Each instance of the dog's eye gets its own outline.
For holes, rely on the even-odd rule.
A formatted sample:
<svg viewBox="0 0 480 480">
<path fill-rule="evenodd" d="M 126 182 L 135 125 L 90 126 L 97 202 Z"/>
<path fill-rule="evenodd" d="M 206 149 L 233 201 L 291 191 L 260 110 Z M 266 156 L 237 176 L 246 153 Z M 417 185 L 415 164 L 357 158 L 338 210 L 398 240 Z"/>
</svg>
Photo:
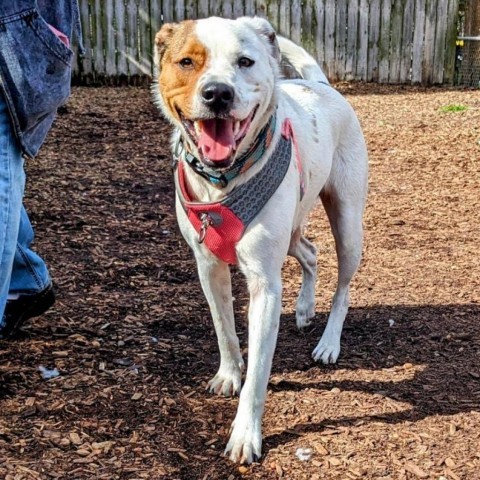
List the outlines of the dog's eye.
<svg viewBox="0 0 480 480">
<path fill-rule="evenodd" d="M 249 68 L 250 67 L 255 63 L 253 60 L 247 57 L 241 57 L 240 59 L 239 57 L 238 63 L 239 67 Z"/>
<path fill-rule="evenodd" d="M 193 67 L 193 61 L 191 58 L 185 57 L 178 62 L 181 67 L 187 69 Z"/>
</svg>

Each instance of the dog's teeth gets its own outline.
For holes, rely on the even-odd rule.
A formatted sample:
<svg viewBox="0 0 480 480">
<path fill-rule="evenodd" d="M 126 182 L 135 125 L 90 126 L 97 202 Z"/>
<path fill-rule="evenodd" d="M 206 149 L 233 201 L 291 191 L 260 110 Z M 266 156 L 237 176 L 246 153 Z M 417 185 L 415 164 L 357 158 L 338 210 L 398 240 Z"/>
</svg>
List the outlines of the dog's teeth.
<svg viewBox="0 0 480 480">
<path fill-rule="evenodd" d="M 240 127 L 240 123 L 242 122 L 238 121 L 235 121 L 234 128 L 234 136 L 235 136 L 239 133 Z"/>
</svg>

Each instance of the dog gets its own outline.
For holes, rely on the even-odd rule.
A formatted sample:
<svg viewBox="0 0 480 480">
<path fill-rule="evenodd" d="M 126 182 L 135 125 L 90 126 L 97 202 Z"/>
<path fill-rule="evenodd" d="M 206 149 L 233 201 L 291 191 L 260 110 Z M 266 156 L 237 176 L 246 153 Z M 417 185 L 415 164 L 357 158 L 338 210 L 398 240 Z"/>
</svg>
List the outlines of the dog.
<svg viewBox="0 0 480 480">
<path fill-rule="evenodd" d="M 163 25 L 155 39 L 155 76 L 153 86 L 155 102 L 174 127 L 172 146 L 175 165 L 176 212 L 181 233 L 195 254 L 200 282 L 210 309 L 219 344 L 220 367 L 207 386 L 212 392 L 227 396 L 240 393 L 239 404 L 225 452 L 233 462 L 250 463 L 260 458 L 262 442 L 261 426 L 268 382 L 278 333 L 282 302 L 281 269 L 287 254 L 297 259 L 302 269 L 302 283 L 296 306 L 296 325 L 300 329 L 309 325 L 315 315 L 316 247 L 302 234 L 306 217 L 320 198 L 328 217 L 336 245 L 338 264 L 338 281 L 326 327 L 312 357 L 324 363 L 335 363 L 339 355 L 341 332 L 349 304 L 349 285 L 361 259 L 363 234 L 362 219 L 367 194 L 368 160 L 365 142 L 357 117 L 348 102 L 332 87 L 316 62 L 306 51 L 289 40 L 277 35 L 268 20 L 258 17 L 242 17 L 235 20 L 211 17 Z M 248 325 L 248 365 L 242 389 L 241 382 L 244 363 L 235 329 L 230 273 L 230 264 L 237 264 L 246 278 L 249 294 Z M 282 79 L 280 72 L 282 57 L 299 73 L 300 79 Z"/>
</svg>

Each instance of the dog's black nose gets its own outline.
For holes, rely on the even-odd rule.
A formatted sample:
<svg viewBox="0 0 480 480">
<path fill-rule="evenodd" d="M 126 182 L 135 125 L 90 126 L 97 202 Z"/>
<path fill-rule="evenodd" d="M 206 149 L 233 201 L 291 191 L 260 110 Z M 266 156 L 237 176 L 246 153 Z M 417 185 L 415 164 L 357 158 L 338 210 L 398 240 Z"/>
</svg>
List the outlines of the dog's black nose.
<svg viewBox="0 0 480 480">
<path fill-rule="evenodd" d="M 232 106 L 234 98 L 234 92 L 233 88 L 226 84 L 217 82 L 212 82 L 205 85 L 202 90 L 201 93 L 203 103 L 216 113 L 220 113 L 228 111 Z"/>
</svg>

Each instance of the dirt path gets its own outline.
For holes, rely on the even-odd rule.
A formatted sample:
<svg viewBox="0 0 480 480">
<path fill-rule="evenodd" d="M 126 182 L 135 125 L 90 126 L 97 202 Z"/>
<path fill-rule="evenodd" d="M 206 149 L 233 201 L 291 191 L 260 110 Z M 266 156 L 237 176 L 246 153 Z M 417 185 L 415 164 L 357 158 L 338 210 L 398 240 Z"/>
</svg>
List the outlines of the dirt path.
<svg viewBox="0 0 480 480">
<path fill-rule="evenodd" d="M 341 358 L 335 367 L 316 366 L 309 356 L 325 324 L 336 273 L 333 242 L 321 208 L 312 218 L 307 233 L 320 249 L 316 325 L 305 334 L 295 330 L 294 307 L 300 279 L 299 267 L 289 259 L 284 270 L 285 297 L 282 323 L 264 418 L 264 456 L 259 464 L 239 469 L 221 456 L 238 400 L 216 398 L 205 392 L 205 384 L 216 371 L 218 355 L 214 332 L 197 279 L 194 261 L 177 229 L 174 217 L 168 127 L 152 107 L 147 89 L 75 89 L 39 159 L 28 164 L 27 205 L 36 226 L 37 248 L 48 261 L 59 293 L 55 308 L 29 325 L 24 336 L 15 342 L 0 342 L 0 477 L 9 480 L 36 479 L 276 479 L 425 479 L 480 480 L 480 259 L 479 255 L 480 179 L 480 93 L 476 91 L 340 85 L 361 117 L 372 162 L 363 264 L 353 284 L 352 306 L 345 328 Z M 235 271 L 237 321 L 242 345 L 246 347 L 244 286 L 240 275 Z M 59 368 L 60 377 L 45 382 L 37 370 L 40 365 Z M 295 455 L 298 448 L 312 449 L 314 455 L 303 463 Z M 454 104 L 466 105 L 465 112 L 443 112 L 440 108 Z"/>
</svg>

